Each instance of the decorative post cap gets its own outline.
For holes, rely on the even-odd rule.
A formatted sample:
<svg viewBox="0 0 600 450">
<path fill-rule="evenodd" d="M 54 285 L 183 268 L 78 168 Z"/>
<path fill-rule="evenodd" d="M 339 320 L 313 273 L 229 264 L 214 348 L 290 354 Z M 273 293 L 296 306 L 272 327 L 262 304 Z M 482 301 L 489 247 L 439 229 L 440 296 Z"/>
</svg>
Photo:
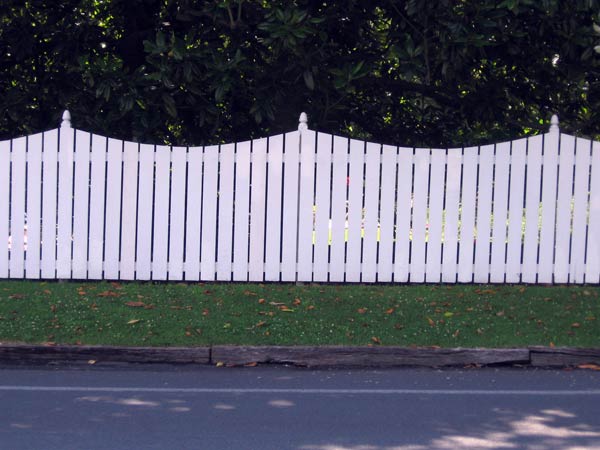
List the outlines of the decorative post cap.
<svg viewBox="0 0 600 450">
<path fill-rule="evenodd" d="M 71 116 L 69 111 L 67 110 L 65 110 L 62 116 L 62 120 L 61 127 L 71 128 Z"/>
<path fill-rule="evenodd" d="M 307 114 L 304 112 L 300 113 L 298 130 L 302 131 L 308 129 L 307 120 Z"/>
<path fill-rule="evenodd" d="M 557 115 L 555 113 L 551 118 L 551 125 L 549 131 L 552 132 L 558 132 L 559 130 L 559 120 Z"/>
</svg>

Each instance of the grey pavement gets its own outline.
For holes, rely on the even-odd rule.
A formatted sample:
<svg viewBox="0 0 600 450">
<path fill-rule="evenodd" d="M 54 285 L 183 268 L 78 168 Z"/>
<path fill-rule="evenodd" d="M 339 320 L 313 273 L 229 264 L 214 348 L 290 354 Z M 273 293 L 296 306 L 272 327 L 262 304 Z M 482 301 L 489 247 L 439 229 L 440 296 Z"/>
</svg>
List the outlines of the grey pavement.
<svg viewBox="0 0 600 450">
<path fill-rule="evenodd" d="M 6 367 L 0 369 L 0 449 L 246 449 L 357 450 L 492 449 L 600 449 L 600 373 L 592 371 L 494 369 L 460 370 L 402 369 L 376 370 L 313 370 L 279 367 L 228 368 L 181 366 L 155 366 L 93 367 L 88 368 Z"/>
</svg>

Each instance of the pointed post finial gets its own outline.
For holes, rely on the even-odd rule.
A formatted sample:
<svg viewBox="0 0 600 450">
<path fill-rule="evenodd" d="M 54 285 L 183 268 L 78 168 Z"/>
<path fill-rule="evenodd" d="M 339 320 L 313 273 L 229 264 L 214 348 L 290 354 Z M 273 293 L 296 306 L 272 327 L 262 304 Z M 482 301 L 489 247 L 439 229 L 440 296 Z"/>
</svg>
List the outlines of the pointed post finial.
<svg viewBox="0 0 600 450">
<path fill-rule="evenodd" d="M 559 120 L 557 115 L 555 113 L 551 118 L 551 125 L 549 131 L 552 132 L 558 132 L 559 130 Z"/>
<path fill-rule="evenodd" d="M 298 129 L 301 131 L 306 130 L 308 129 L 307 120 L 307 114 L 304 112 L 303 111 L 300 115 L 299 120 L 299 124 Z"/>
<path fill-rule="evenodd" d="M 61 129 L 62 127 L 71 128 L 71 116 L 69 111 L 67 110 L 66 109 L 63 113 L 62 118 Z"/>
</svg>

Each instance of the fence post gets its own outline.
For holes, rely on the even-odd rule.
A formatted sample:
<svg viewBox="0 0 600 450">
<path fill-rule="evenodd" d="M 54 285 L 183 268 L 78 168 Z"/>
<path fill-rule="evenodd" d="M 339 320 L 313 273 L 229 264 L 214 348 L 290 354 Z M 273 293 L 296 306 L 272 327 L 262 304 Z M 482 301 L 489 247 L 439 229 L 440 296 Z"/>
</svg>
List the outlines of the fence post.
<svg viewBox="0 0 600 450">
<path fill-rule="evenodd" d="M 72 196 L 74 148 L 74 130 L 71 126 L 71 116 L 68 110 L 65 110 L 62 117 L 62 122 L 60 127 L 58 165 L 59 165 L 58 178 L 58 203 L 57 258 L 56 275 L 58 279 L 67 279 L 71 278 L 71 256 L 72 234 Z"/>
<path fill-rule="evenodd" d="M 295 276 L 296 280 L 296 285 L 302 286 L 304 283 L 298 280 L 298 273 L 299 269 L 298 265 L 299 243 L 300 211 L 300 203 L 301 181 L 301 172 L 302 150 L 302 142 L 303 132 L 308 129 L 307 118 L 307 114 L 304 112 L 302 112 L 299 117 L 299 126 L 298 124 L 299 138 L 298 142 L 299 148 L 298 181 L 297 192 L 297 196 L 296 207 L 297 205 L 296 218 L 297 223 L 296 230 L 296 272 Z"/>
</svg>

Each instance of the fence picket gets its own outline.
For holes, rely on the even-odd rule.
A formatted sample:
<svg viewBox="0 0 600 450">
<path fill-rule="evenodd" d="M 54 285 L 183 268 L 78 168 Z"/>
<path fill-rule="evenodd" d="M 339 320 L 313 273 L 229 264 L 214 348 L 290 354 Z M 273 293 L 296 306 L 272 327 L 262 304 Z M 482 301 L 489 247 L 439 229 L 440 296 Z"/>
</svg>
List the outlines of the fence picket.
<svg viewBox="0 0 600 450">
<path fill-rule="evenodd" d="M 56 264 L 57 278 L 62 279 L 67 279 L 71 277 L 72 271 L 71 263 L 72 241 L 72 216 L 73 184 L 74 138 L 74 128 L 62 126 L 60 130 L 59 149 L 58 160 L 59 158 L 58 175 L 58 208 L 57 213 L 58 219 L 57 242 L 57 260 Z"/>
<path fill-rule="evenodd" d="M 167 146 L 155 146 L 155 181 L 154 204 L 153 227 L 152 252 L 152 280 L 167 280 L 168 255 L 169 199 L 170 175 L 170 157 L 171 149 Z"/>
<path fill-rule="evenodd" d="M 131 142 L 124 142 L 123 161 L 123 177 L 121 231 L 120 268 L 120 279 L 127 280 L 131 280 L 135 279 L 136 239 L 137 196 L 138 178 L 137 174 L 138 166 L 138 150 L 139 144 Z"/>
<path fill-rule="evenodd" d="M 216 229 L 217 213 L 216 206 L 218 174 L 219 146 L 206 146 L 204 152 L 203 198 L 202 203 L 202 220 L 200 268 L 200 276 L 201 280 L 211 281 L 215 279 L 216 273 Z"/>
<path fill-rule="evenodd" d="M 554 281 L 558 283 L 567 283 L 569 280 L 569 264 L 571 233 L 573 188 L 575 137 L 563 134 L 560 138 L 560 147 L 557 202 L 555 256 L 554 277 Z"/>
<path fill-rule="evenodd" d="M 509 180 L 510 156 L 511 142 L 507 142 L 496 145 L 493 202 L 492 241 L 490 273 L 490 282 L 495 283 L 500 283 L 504 282 L 506 269 L 505 267 L 507 232 L 508 198 Z"/>
<path fill-rule="evenodd" d="M 183 260 L 185 229 L 186 160 L 187 150 L 185 147 L 173 147 L 172 152 L 172 162 L 171 185 L 170 202 L 171 206 L 170 213 L 169 250 L 169 280 L 183 280 Z"/>
<path fill-rule="evenodd" d="M 361 256 L 363 205 L 363 172 L 365 156 L 364 155 L 364 142 L 351 139 L 350 144 L 349 167 L 349 186 L 348 209 L 348 231 L 347 248 L 346 271 L 346 281 L 353 282 L 357 282 L 361 281 Z"/>
<path fill-rule="evenodd" d="M 587 246 L 587 254 L 585 278 L 586 283 L 600 283 L 600 143 L 593 141 L 592 156 L 592 166 L 589 208 L 590 206 Z"/>
<path fill-rule="evenodd" d="M 203 147 L 190 147 L 188 151 L 187 203 L 186 226 L 185 265 L 185 280 L 200 280 L 200 238 L 201 216 L 202 188 L 202 171 Z"/>
<path fill-rule="evenodd" d="M 58 130 L 52 130 L 44 133 L 43 164 L 43 173 L 44 191 L 42 195 L 42 253 L 41 270 L 42 278 L 47 278 L 52 279 L 56 277 L 56 248 L 57 214 L 56 207 L 57 201 L 56 197 L 57 181 L 58 138 Z"/>
<path fill-rule="evenodd" d="M 250 161 L 251 141 L 246 141 L 237 144 L 236 151 L 235 201 L 234 222 L 234 244 L 233 267 L 233 281 L 248 281 L 248 257 L 249 229 Z"/>
<path fill-rule="evenodd" d="M 447 168 L 445 198 L 445 213 L 444 236 L 443 258 L 442 265 L 442 282 L 455 282 L 457 275 L 458 233 L 458 222 L 460 195 L 462 148 L 455 148 L 453 149 L 448 149 L 447 160 Z"/>
<path fill-rule="evenodd" d="M 458 282 L 472 282 L 474 270 L 475 217 L 476 194 L 477 184 L 478 158 L 478 147 L 469 147 L 463 149 L 463 178 L 460 205 L 460 230 L 458 272 Z"/>
<path fill-rule="evenodd" d="M 282 244 L 281 255 L 282 260 L 281 267 L 281 277 L 282 281 L 295 281 L 297 274 L 297 253 L 298 199 L 299 167 L 299 131 L 284 134 L 285 135 L 283 192 L 281 240 Z"/>
<path fill-rule="evenodd" d="M 344 282 L 345 264 L 346 230 L 346 217 L 347 209 L 346 194 L 348 182 L 347 173 L 348 143 L 348 139 L 334 136 L 333 141 L 332 195 L 331 204 L 331 231 L 330 264 L 329 270 L 331 282 Z"/>
<path fill-rule="evenodd" d="M 252 165 L 251 174 L 252 178 L 251 187 L 251 192 L 249 246 L 249 281 L 264 281 L 265 229 L 266 189 L 267 161 L 267 139 L 263 138 L 252 141 Z"/>
<path fill-rule="evenodd" d="M 122 149 L 123 142 L 113 139 L 108 139 L 107 168 L 105 219 L 105 243 L 104 274 L 107 279 L 118 279 L 119 273 L 120 222 L 121 216 Z"/>
<path fill-rule="evenodd" d="M 476 215 L 476 232 L 475 255 L 474 278 L 475 282 L 487 283 L 489 281 L 490 261 L 490 236 L 491 228 L 492 198 L 494 155 L 494 145 L 487 145 L 480 147 L 479 158 L 479 166 Z"/>
<path fill-rule="evenodd" d="M 0 278 L 8 278 L 9 274 L 9 211 L 10 189 L 10 150 L 11 140 L 0 141 Z"/>
<path fill-rule="evenodd" d="M 395 246 L 394 277 L 394 282 L 404 282 L 408 281 L 410 268 L 409 262 L 411 235 L 411 214 L 412 194 L 413 148 L 398 148 L 398 175 L 396 209 L 396 239 Z"/>
<path fill-rule="evenodd" d="M 538 282 L 543 283 L 551 283 L 553 280 L 553 262 L 555 243 L 555 225 L 556 203 L 557 174 L 559 135 L 558 131 L 548 133 L 544 135 L 543 151 L 542 197 L 541 224 L 539 243 L 539 259 Z"/>
<path fill-rule="evenodd" d="M 137 238 L 136 261 L 136 279 L 141 280 L 150 280 L 152 268 L 152 231 L 154 176 L 154 166 L 155 150 L 154 146 L 141 143 L 139 153 L 138 203 L 137 226 L 136 234 Z"/>
<path fill-rule="evenodd" d="M 525 215 L 525 229 L 523 249 L 523 258 L 522 281 L 528 283 L 535 283 L 537 276 L 537 267 L 539 232 L 540 187 L 543 136 L 539 135 L 528 138 L 527 155 L 526 184 Z"/>
<path fill-rule="evenodd" d="M 509 199 L 509 210 L 508 239 L 506 261 L 506 282 L 513 283 L 519 283 L 521 276 L 521 264 L 523 241 L 523 234 L 522 230 L 524 211 L 524 200 L 525 174 L 527 151 L 527 139 L 519 139 L 511 143 L 511 151 Z"/>
<path fill-rule="evenodd" d="M 576 165 L 574 185 L 574 196 L 572 226 L 572 237 L 570 267 L 570 282 L 580 283 L 584 283 L 585 267 L 585 246 L 587 218 L 588 185 L 591 141 L 581 138 L 576 138 L 576 144 L 575 165 Z"/>
<path fill-rule="evenodd" d="M 75 139 L 75 153 L 74 157 L 75 161 L 74 188 L 73 233 L 73 278 L 78 279 L 83 279 L 87 278 L 88 267 L 88 219 L 90 171 L 90 156 L 91 134 L 76 130 Z"/>
<path fill-rule="evenodd" d="M 103 275 L 104 224 L 105 198 L 105 181 L 107 138 L 96 135 L 91 135 L 91 154 L 90 191 L 89 218 L 89 246 L 88 279 L 101 279 Z"/>
<path fill-rule="evenodd" d="M 394 214 L 396 207 L 395 203 L 396 181 L 396 147 L 384 145 L 382 150 L 381 163 L 381 184 L 380 215 L 379 213 L 380 227 L 378 250 L 377 273 L 377 281 L 384 282 L 392 282 L 393 266 L 394 234 Z"/>
<path fill-rule="evenodd" d="M 27 162 L 27 196 L 26 200 L 27 206 L 27 244 L 25 266 L 25 278 L 36 279 L 40 278 L 40 255 L 41 217 L 41 178 L 43 134 L 39 133 L 28 137 Z"/>
<path fill-rule="evenodd" d="M 425 257 L 428 234 L 427 211 L 428 189 L 430 165 L 430 149 L 418 148 L 415 151 L 414 168 L 413 191 L 412 218 L 412 236 L 410 270 L 410 282 L 425 282 Z"/>
<path fill-rule="evenodd" d="M 10 212 L 10 237 L 11 241 L 10 260 L 10 278 L 23 278 L 24 274 L 25 219 L 25 186 L 27 137 L 22 137 L 12 140 L 12 146 L 11 191 Z"/>
<path fill-rule="evenodd" d="M 219 206 L 218 211 L 218 225 L 217 234 L 218 245 L 217 268 L 217 280 L 227 281 L 231 280 L 232 272 L 232 236 L 234 204 L 233 200 L 234 190 L 234 177 L 235 147 L 234 143 L 220 146 L 220 173 L 218 197 Z"/>
<path fill-rule="evenodd" d="M 377 269 L 377 249 L 379 225 L 378 221 L 379 213 L 379 198 L 380 176 L 381 145 L 368 142 L 366 148 L 365 181 L 364 208 L 364 218 L 362 272 L 362 282 L 372 282 L 376 281 Z"/>
<path fill-rule="evenodd" d="M 301 134 L 300 173 L 300 190 L 298 212 L 298 271 L 297 275 L 299 281 L 311 281 L 313 272 L 314 227 L 314 185 L 315 181 L 314 177 L 315 161 L 315 132 L 310 130 L 306 130 Z"/>
<path fill-rule="evenodd" d="M 315 189 L 316 193 L 315 198 L 315 222 L 314 245 L 314 270 L 313 277 L 314 281 L 326 282 L 328 280 L 329 266 L 329 244 L 330 222 L 329 216 L 331 188 L 330 184 L 331 178 L 332 144 L 333 135 L 322 133 L 317 133 L 317 140 L 316 169 Z"/>
<path fill-rule="evenodd" d="M 279 281 L 280 277 L 281 228 L 281 217 L 283 170 L 283 153 L 284 135 L 278 135 L 269 138 L 268 143 L 268 179 L 266 219 L 265 242 L 265 281 Z"/>
<path fill-rule="evenodd" d="M 439 282 L 441 278 L 442 238 L 443 207 L 444 193 L 444 185 L 446 158 L 446 154 L 445 150 L 439 149 L 431 149 L 431 168 L 428 213 L 428 236 L 426 262 L 426 282 Z"/>
</svg>

